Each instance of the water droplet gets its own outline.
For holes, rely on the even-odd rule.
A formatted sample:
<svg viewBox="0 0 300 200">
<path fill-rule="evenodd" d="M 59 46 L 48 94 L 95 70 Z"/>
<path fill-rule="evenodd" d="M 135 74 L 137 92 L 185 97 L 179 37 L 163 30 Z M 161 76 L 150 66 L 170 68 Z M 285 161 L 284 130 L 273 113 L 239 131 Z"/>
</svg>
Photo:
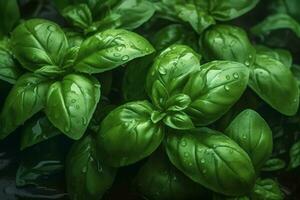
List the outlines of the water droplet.
<svg viewBox="0 0 300 200">
<path fill-rule="evenodd" d="M 226 91 L 229 91 L 230 89 L 228 85 L 225 85 L 224 88 Z"/>
<path fill-rule="evenodd" d="M 238 73 L 234 73 L 233 76 L 236 80 L 237 79 L 239 78 L 239 74 Z"/>
<path fill-rule="evenodd" d="M 205 163 L 205 160 L 203 159 L 202 158 L 200 162 L 203 164 Z"/>
<path fill-rule="evenodd" d="M 87 167 L 86 166 L 82 168 L 82 173 L 86 173 L 87 171 Z"/>
<path fill-rule="evenodd" d="M 189 165 L 191 167 L 193 165 L 192 162 L 189 162 L 188 166 Z"/>
<path fill-rule="evenodd" d="M 87 124 L 87 119 L 84 117 L 82 117 L 82 124 L 85 125 Z"/>
<path fill-rule="evenodd" d="M 253 56 L 251 54 L 248 56 L 250 60 L 251 59 L 252 59 Z"/>
<path fill-rule="evenodd" d="M 94 84 L 94 87 L 99 88 L 101 87 L 100 84 Z"/>
<path fill-rule="evenodd" d="M 230 80 L 230 76 L 228 75 L 226 75 L 226 79 L 229 80 Z"/>
<path fill-rule="evenodd" d="M 186 151 L 184 154 L 184 157 L 188 157 L 189 155 Z"/>
<path fill-rule="evenodd" d="M 247 59 L 247 61 L 245 61 L 245 65 L 248 66 L 250 65 L 250 63 Z"/>
<path fill-rule="evenodd" d="M 243 138 L 245 141 L 247 139 L 246 135 L 243 135 L 242 139 Z"/>
<path fill-rule="evenodd" d="M 160 68 L 158 69 L 160 70 L 158 70 L 160 74 L 165 75 L 166 73 L 166 69 L 162 67 Z"/>
<path fill-rule="evenodd" d="M 114 53 L 113 56 L 118 57 L 122 56 L 121 55 L 120 53 Z"/>
<path fill-rule="evenodd" d="M 124 61 L 125 61 L 129 60 L 129 56 L 127 55 L 123 55 L 125 56 L 122 56 L 121 60 Z"/>
<path fill-rule="evenodd" d="M 72 99 L 71 102 L 74 103 L 76 102 L 76 99 Z"/>
<path fill-rule="evenodd" d="M 184 147 L 188 144 L 187 143 L 184 139 L 181 141 L 181 146 Z"/>
<path fill-rule="evenodd" d="M 154 76 L 155 74 L 154 70 L 153 72 L 152 70 L 151 75 Z"/>
</svg>

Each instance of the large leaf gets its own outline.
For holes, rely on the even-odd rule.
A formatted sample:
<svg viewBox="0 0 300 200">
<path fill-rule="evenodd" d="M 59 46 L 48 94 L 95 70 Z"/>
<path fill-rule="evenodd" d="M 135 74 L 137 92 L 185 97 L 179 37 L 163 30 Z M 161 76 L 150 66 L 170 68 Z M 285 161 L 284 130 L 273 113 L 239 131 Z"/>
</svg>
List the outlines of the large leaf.
<svg viewBox="0 0 300 200">
<path fill-rule="evenodd" d="M 72 200 L 87 200 L 85 199 L 96 200 L 101 199 L 106 190 L 110 188 L 114 180 L 116 173 L 116 169 L 108 166 L 105 164 L 97 152 L 97 150 L 94 138 L 90 136 L 86 136 L 80 140 L 75 143 L 72 147 L 68 155 L 66 163 L 66 176 L 67 188 L 69 193 Z"/>
<path fill-rule="evenodd" d="M 49 90 L 47 98 L 47 103 L 45 111 L 50 121 L 61 131 L 69 137 L 73 139 L 79 139 L 84 133 L 96 108 L 98 102 L 100 98 L 100 86 L 98 81 L 94 78 L 90 76 L 75 74 L 70 74 L 65 76 L 62 81 L 58 81 L 52 84 Z"/>
<path fill-rule="evenodd" d="M 264 164 L 271 155 L 272 153 L 273 143 L 272 136 L 272 132 L 270 128 L 263 118 L 257 113 L 253 110 L 247 109 L 240 113 L 230 124 L 225 131 L 227 135 L 241 146 L 248 154 L 251 159 L 254 166 L 258 171 Z"/>
<path fill-rule="evenodd" d="M 71 5 L 63 9 L 62 14 L 72 25 L 82 29 L 87 29 L 91 26 L 92 22 L 92 14 L 89 8 L 86 4 L 80 4 L 76 5 Z"/>
<path fill-rule="evenodd" d="M 201 185 L 194 182 L 187 177 L 181 172 L 172 165 L 165 154 L 165 152 L 157 152 L 152 155 L 147 162 L 143 165 L 138 174 L 136 178 L 137 187 L 140 192 L 150 200 L 168 200 L 172 199 L 176 200 L 197 199 L 205 198 L 207 193 Z"/>
<path fill-rule="evenodd" d="M 82 43 L 74 66 L 75 70 L 82 72 L 89 73 L 98 73 L 113 69 L 121 65 L 126 63 L 132 59 L 140 57 L 153 53 L 154 50 L 151 44 L 145 39 L 141 36 L 135 33 L 124 30 L 118 29 L 111 29 L 96 34 L 88 38 Z"/>
<path fill-rule="evenodd" d="M 102 122 L 100 129 L 97 135 L 97 139 L 98 145 L 105 157 L 105 160 L 111 165 L 116 167 L 128 165 L 136 162 L 150 155 L 160 144 L 164 135 L 164 131 L 163 127 L 159 122 L 155 123 L 152 120 L 151 116 L 154 111 L 153 106 L 146 101 L 138 101 L 127 103 L 111 111 Z"/>
<path fill-rule="evenodd" d="M 21 76 L 16 83 L 10 92 L 7 97 L 0 116 L 0 128 L 1 126 L 0 134 L 0 138 L 3 139 L 13 131 L 19 126 L 23 124 L 26 120 L 30 118 L 39 111 L 44 108 L 48 89 L 52 81 L 50 81 L 44 77 L 34 74 L 26 74 Z"/>
<path fill-rule="evenodd" d="M 0 3 L 0 35 L 2 34 L 6 34 L 10 33 L 10 32 L 14 26 L 18 21 L 20 17 L 20 13 L 17 0 L 1 0 Z"/>
<path fill-rule="evenodd" d="M 246 152 L 231 139 L 219 132 L 204 128 L 196 129 L 179 133 L 169 134 L 166 144 L 167 153 L 171 162 L 188 177 L 209 189 L 225 195 L 236 196 L 244 195 L 249 192 L 250 192 L 254 184 L 256 178 L 254 169 L 250 159 Z"/>
<path fill-rule="evenodd" d="M 258 179 L 256 182 L 254 189 L 251 196 L 251 199 L 256 200 L 266 199 L 269 200 L 283 200 L 284 198 L 284 196 L 280 189 L 280 188 L 277 182 L 271 179 Z"/>
<path fill-rule="evenodd" d="M 200 42 L 200 46 L 202 50 L 204 57 L 208 60 L 228 60 L 235 61 L 243 63 L 247 66 L 251 66 L 255 60 L 255 49 L 251 44 L 245 31 L 239 27 L 227 25 L 216 25 L 206 31 L 201 37 Z"/>
<path fill-rule="evenodd" d="M 242 64 L 236 62 L 226 61 L 213 61 L 201 66 L 201 70 L 192 74 L 189 79 L 184 88 L 183 92 L 191 97 L 191 102 L 185 111 L 192 119 L 195 125 L 206 125 L 211 123 L 217 120 L 231 108 L 238 100 L 241 96 L 245 90 L 247 86 L 249 74 L 249 70 Z"/>
<path fill-rule="evenodd" d="M 297 83 L 292 73 L 289 68 L 285 66 L 280 62 L 268 56 L 264 55 L 257 55 L 255 63 L 251 68 L 250 74 L 249 85 L 258 95 L 272 107 L 283 114 L 290 116 L 295 114 L 297 112 L 299 104 L 299 91 Z"/>
<path fill-rule="evenodd" d="M 12 49 L 16 57 L 23 67 L 31 71 L 34 71 L 46 65 L 55 65 L 60 66 L 67 51 L 68 45 L 66 37 L 64 33 L 58 25 L 53 22 L 47 20 L 41 19 L 32 19 L 22 23 L 13 31 L 12 36 Z"/>
</svg>

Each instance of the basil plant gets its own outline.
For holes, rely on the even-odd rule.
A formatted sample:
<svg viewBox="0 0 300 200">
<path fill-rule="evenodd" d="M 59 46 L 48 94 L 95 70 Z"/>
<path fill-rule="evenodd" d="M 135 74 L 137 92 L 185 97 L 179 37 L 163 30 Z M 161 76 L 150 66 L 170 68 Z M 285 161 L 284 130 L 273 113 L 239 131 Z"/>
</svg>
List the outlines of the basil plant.
<svg viewBox="0 0 300 200">
<path fill-rule="evenodd" d="M 172 45 L 160 53 L 156 58 L 147 75 L 146 89 L 151 101 L 145 100 L 129 102 L 114 109 L 105 117 L 96 136 L 96 141 L 104 162 L 113 167 L 120 167 L 130 165 L 150 155 L 161 146 L 173 165 L 187 177 L 205 187 L 218 193 L 230 196 L 238 196 L 246 194 L 252 190 L 257 176 L 256 171 L 267 158 L 272 150 L 272 140 L 271 132 L 267 124 L 258 114 L 247 113 L 235 120 L 253 124 L 248 120 L 257 120 L 253 126 L 259 130 L 262 123 L 266 129 L 260 132 L 249 129 L 249 133 L 234 127 L 242 123 L 234 122 L 225 132 L 229 135 L 207 128 L 195 128 L 209 125 L 224 115 L 241 96 L 246 88 L 249 80 L 249 69 L 242 63 L 231 61 L 214 61 L 201 65 L 199 55 L 189 47 L 184 45 Z M 257 145 L 264 147 L 264 153 L 248 150 L 238 138 L 245 138 L 247 144 L 252 142 Z M 257 134 L 256 139 L 250 137 L 253 133 Z M 259 137 L 266 138 L 260 142 Z M 150 197 L 153 191 L 148 190 Z"/>
</svg>

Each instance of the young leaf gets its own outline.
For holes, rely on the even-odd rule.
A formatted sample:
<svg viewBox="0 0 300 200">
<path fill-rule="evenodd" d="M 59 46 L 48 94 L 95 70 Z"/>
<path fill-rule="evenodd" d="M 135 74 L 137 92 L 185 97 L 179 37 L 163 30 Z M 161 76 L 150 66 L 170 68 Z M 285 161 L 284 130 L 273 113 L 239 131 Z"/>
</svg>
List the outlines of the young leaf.
<svg viewBox="0 0 300 200">
<path fill-rule="evenodd" d="M 150 200 L 175 200 L 198 199 L 205 198 L 207 193 L 201 185 L 194 182 L 187 177 L 181 172 L 172 165 L 165 154 L 165 152 L 157 152 L 152 155 L 147 162 L 143 165 L 138 174 L 136 178 L 137 188 L 140 192 Z"/>
<path fill-rule="evenodd" d="M 258 179 L 256 182 L 254 189 L 253 193 L 252 191 L 251 199 L 260 199 L 277 200 L 283 200 L 284 198 L 284 196 L 279 187 L 278 183 L 271 179 Z"/>
<path fill-rule="evenodd" d="M 255 60 L 255 49 L 251 44 L 248 37 L 246 32 L 242 29 L 238 27 L 234 26 L 226 25 L 217 25 L 212 27 L 205 32 L 200 39 L 200 45 L 202 52 L 204 56 L 207 60 L 228 60 L 243 63 L 247 66 L 251 66 Z"/>
<path fill-rule="evenodd" d="M 245 90 L 247 86 L 249 74 L 249 70 L 242 64 L 236 62 L 226 61 L 214 61 L 205 64 L 201 66 L 201 70 L 192 74 L 187 82 L 183 91 L 185 94 L 189 95 L 192 101 L 188 108 L 185 111 L 192 119 L 195 125 L 206 125 L 211 123 L 217 120 L 231 108 L 241 96 Z"/>
<path fill-rule="evenodd" d="M 219 132 L 206 128 L 200 128 L 173 134 L 168 135 L 166 145 L 167 153 L 171 162 L 187 176 L 194 181 L 215 192 L 231 196 L 235 196 L 244 195 L 252 189 L 256 178 L 254 169 L 250 159 L 246 152 L 241 148 L 231 139 Z"/>
<path fill-rule="evenodd" d="M 17 127 L 21 125 L 39 111 L 44 108 L 47 94 L 49 87 L 52 82 L 45 78 L 36 74 L 26 74 L 21 76 L 16 83 L 8 95 L 5 101 L 0 117 L 0 128 L 1 126 L 0 135 L 0 139 L 4 138 L 17 128 Z"/>
<path fill-rule="evenodd" d="M 67 51 L 68 45 L 66 37 L 64 33 L 58 25 L 53 22 L 47 20 L 41 19 L 32 19 L 22 23 L 13 31 L 11 40 L 12 44 L 12 50 L 16 57 L 23 67 L 31 71 L 35 71 L 35 70 L 47 65 L 61 66 L 64 57 Z"/>
<path fill-rule="evenodd" d="M 103 32 L 98 33 L 88 38 L 82 43 L 78 53 L 78 56 L 74 64 L 75 70 L 86 73 L 98 73 L 110 70 L 128 62 L 129 61 L 134 59 L 140 57 L 150 54 L 154 52 L 152 45 L 145 39 L 141 36 L 135 33 L 124 30 L 118 29 L 110 29 Z"/>
<path fill-rule="evenodd" d="M 250 74 L 249 85 L 258 95 L 272 107 L 276 110 L 283 114 L 290 116 L 294 115 L 297 112 L 299 104 L 299 91 L 297 83 L 290 69 L 285 66 L 280 62 L 268 56 L 264 55 L 257 55 L 255 63 L 251 68 Z"/>
<path fill-rule="evenodd" d="M 100 87 L 99 83 L 95 78 L 85 75 L 74 74 L 70 74 L 65 76 L 62 81 L 58 81 L 52 84 L 48 91 L 47 102 L 45 112 L 49 119 L 53 124 L 56 127 L 70 138 L 77 140 L 81 138 L 85 131 L 96 108 L 98 102 L 100 98 Z"/>
<path fill-rule="evenodd" d="M 114 180 L 116 173 L 116 169 L 109 166 L 105 164 L 97 152 L 97 149 L 94 138 L 90 136 L 86 136 L 80 140 L 75 143 L 72 147 L 68 155 L 66 162 L 66 175 L 67 189 L 70 196 L 72 200 L 87 200 L 85 199 L 96 200 L 100 199 L 103 195 L 111 186 Z"/>
<path fill-rule="evenodd" d="M 157 107 L 161 109 L 168 109 L 167 104 L 168 99 L 182 91 L 184 85 L 188 78 L 189 74 L 190 74 L 200 69 L 200 56 L 189 47 L 184 45 L 172 45 L 163 51 L 155 60 L 154 64 L 150 69 L 147 76 L 146 89 L 148 93 L 152 100 L 153 104 Z"/>
<path fill-rule="evenodd" d="M 57 135 L 61 134 L 61 132 L 53 126 L 46 116 L 44 116 L 33 120 L 27 124 L 25 126 L 21 133 L 20 150 L 24 150 L 26 148 L 30 147 L 41 142 L 49 139 Z"/>
<path fill-rule="evenodd" d="M 289 152 L 290 158 L 289 169 L 293 169 L 299 167 L 300 165 L 300 141 L 299 141 L 295 143 L 294 143 Z"/>
<path fill-rule="evenodd" d="M 20 13 L 17 0 L 4 0 L 0 1 L 0 37 L 2 33 L 4 35 L 5 35 L 9 33 L 16 24 L 18 21 L 20 17 Z"/>
<path fill-rule="evenodd" d="M 164 116 L 163 122 L 168 126 L 174 129 L 182 130 L 186 130 L 194 128 L 194 125 L 192 121 L 188 115 L 186 113 L 178 111 L 179 112 L 173 112 L 169 113 L 165 118 Z"/>
<path fill-rule="evenodd" d="M 150 155 L 160 144 L 164 136 L 164 130 L 162 124 L 152 122 L 151 116 L 154 111 L 154 109 L 152 105 L 146 101 L 137 101 L 133 102 L 127 103 L 111 111 L 102 122 L 100 129 L 97 135 L 97 142 L 99 147 L 102 148 L 101 152 L 105 155 L 104 160 L 112 166 L 118 167 L 128 165 L 136 162 Z"/>
<path fill-rule="evenodd" d="M 277 158 L 272 158 L 268 160 L 264 163 L 264 164 L 261 169 L 261 171 L 265 171 L 270 172 L 284 169 L 286 165 L 285 161 L 281 159 Z"/>
<path fill-rule="evenodd" d="M 272 152 L 273 146 L 272 132 L 270 128 L 263 118 L 257 113 L 253 110 L 247 109 L 240 113 L 230 124 L 225 131 L 225 133 L 247 152 L 252 161 L 253 165 L 257 171 L 263 166 L 267 159 L 271 156 Z"/>
</svg>

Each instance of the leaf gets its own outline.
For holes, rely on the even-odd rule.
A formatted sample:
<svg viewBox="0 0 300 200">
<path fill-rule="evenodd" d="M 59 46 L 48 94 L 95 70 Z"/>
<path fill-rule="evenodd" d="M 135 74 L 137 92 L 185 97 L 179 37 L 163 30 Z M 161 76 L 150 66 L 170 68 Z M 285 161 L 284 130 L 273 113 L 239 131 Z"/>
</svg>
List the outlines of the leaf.
<svg viewBox="0 0 300 200">
<path fill-rule="evenodd" d="M 117 26 L 128 30 L 136 29 L 137 28 L 149 20 L 153 15 L 155 11 L 155 9 L 153 5 L 150 1 L 146 0 L 127 0 L 122 2 L 114 8 L 111 12 L 115 14 L 119 15 L 120 21 L 120 26 Z"/>
<path fill-rule="evenodd" d="M 79 50 L 77 59 L 74 64 L 75 70 L 86 73 L 98 73 L 113 69 L 134 59 L 140 57 L 150 54 L 154 52 L 153 48 L 149 42 L 141 36 L 135 33 L 124 30 L 118 29 L 112 29 L 102 32 L 98 33 L 84 40 Z"/>
<path fill-rule="evenodd" d="M 22 65 L 22 66 L 28 70 L 33 71 L 47 65 L 61 66 L 64 57 L 67 51 L 68 45 L 66 37 L 64 33 L 58 25 L 53 22 L 47 20 L 39 19 L 33 19 L 25 21 L 21 24 L 13 31 L 11 40 L 12 44 L 12 49 L 17 59 Z"/>
<path fill-rule="evenodd" d="M 277 13 L 279 14 L 274 14 L 269 16 L 263 20 L 263 21 L 256 25 L 251 29 L 251 31 L 254 35 L 261 36 L 267 36 L 273 31 L 283 29 L 288 29 L 295 33 L 297 37 L 300 37 L 300 24 L 294 19 L 288 15 L 283 13 Z"/>
<path fill-rule="evenodd" d="M 170 133 L 167 138 L 166 147 L 167 153 L 171 162 L 181 171 L 192 180 L 215 192 L 231 196 L 237 196 L 244 195 L 249 192 L 252 188 L 256 179 L 255 172 L 250 159 L 246 152 L 242 149 L 231 139 L 219 132 L 206 128 L 199 128 L 174 134 Z"/>
<path fill-rule="evenodd" d="M 292 56 L 290 52 L 284 49 L 272 49 L 262 45 L 258 45 L 256 46 L 255 46 L 257 53 L 257 54 L 261 55 L 265 55 L 270 57 L 281 62 L 283 65 L 289 68 L 291 68 L 293 63 Z"/>
<path fill-rule="evenodd" d="M 216 23 L 213 17 L 211 16 L 206 12 L 198 8 L 193 4 L 182 4 L 184 5 L 179 5 L 175 6 L 175 9 L 179 18 L 185 22 L 188 22 L 198 34 L 200 34 L 206 29 L 210 26 Z"/>
<path fill-rule="evenodd" d="M 0 139 L 3 139 L 16 129 L 17 127 L 21 125 L 39 111 L 44 108 L 46 99 L 47 92 L 52 81 L 45 78 L 39 75 L 27 73 L 20 77 L 9 93 L 5 101 L 0 117 L 0 125 L 1 129 L 0 132 Z"/>
<path fill-rule="evenodd" d="M 45 111 L 47 116 L 52 123 L 56 127 L 66 135 L 71 138 L 77 140 L 81 138 L 85 131 L 96 108 L 98 102 L 100 98 L 100 87 L 99 83 L 95 78 L 85 75 L 74 74 L 70 74 L 65 76 L 62 81 L 57 81 L 51 85 L 48 92 L 46 108 Z"/>
<path fill-rule="evenodd" d="M 161 109 L 166 109 L 168 108 L 166 104 L 168 99 L 182 91 L 184 85 L 188 78 L 189 74 L 194 72 L 200 68 L 200 56 L 189 47 L 184 45 L 173 45 L 166 49 L 156 58 L 154 63 L 148 72 L 146 86 L 146 90 L 155 106 Z"/>
<path fill-rule="evenodd" d="M 198 50 L 198 38 L 197 34 L 192 31 L 192 30 L 185 26 L 180 24 L 171 24 L 161 29 L 154 35 L 152 39 L 152 43 L 157 51 L 161 51 L 170 46 L 174 44 L 179 44 L 186 45 L 190 47 L 195 51 L 197 52 Z"/>
<path fill-rule="evenodd" d="M 180 200 L 205 198 L 207 193 L 205 189 L 201 185 L 194 182 L 187 177 L 181 172 L 172 165 L 165 154 L 165 152 L 157 152 L 152 155 L 139 171 L 136 180 L 137 187 L 138 191 L 150 200 L 169 200 L 171 199 L 176 200 Z"/>
<path fill-rule="evenodd" d="M 57 66 L 47 65 L 44 66 L 34 71 L 35 74 L 39 74 L 43 76 L 45 76 L 51 78 L 55 78 L 59 76 L 64 74 L 66 71 Z"/>
<path fill-rule="evenodd" d="M 210 13 L 210 15 L 214 17 L 216 20 L 221 21 L 228 21 L 243 15 L 251 10 L 258 4 L 259 0 L 241 0 L 243 1 L 229 0 L 226 1 L 222 0 L 202 1 L 198 1 L 190 0 L 190 2 L 195 2 L 195 3 L 199 9 L 202 9 Z"/>
<path fill-rule="evenodd" d="M 71 199 L 83 200 L 88 199 L 93 200 L 100 199 L 106 191 L 110 188 L 113 183 L 116 173 L 116 169 L 109 166 L 105 164 L 97 152 L 96 142 L 94 138 L 90 136 L 86 136 L 80 140 L 75 143 L 72 147 L 68 155 L 66 163 L 66 175 L 67 189 Z"/>
<path fill-rule="evenodd" d="M 181 130 L 186 130 L 194 128 L 194 125 L 192 121 L 188 115 L 186 113 L 182 112 L 178 111 L 180 112 L 176 112 L 168 114 L 163 120 L 164 123 L 171 128 Z"/>
<path fill-rule="evenodd" d="M 297 112 L 299 104 L 299 91 L 298 87 L 297 82 L 293 76 L 292 72 L 280 62 L 270 57 L 263 55 L 257 55 L 255 63 L 251 69 L 249 82 L 249 86 L 265 101 L 273 108 L 284 115 L 291 116 Z"/>
<path fill-rule="evenodd" d="M 15 60 L 14 61 L 13 56 L 9 50 L 4 48 L 0 47 L 0 79 L 9 83 L 14 84 L 20 76 L 21 76 L 22 72 Z"/>
<path fill-rule="evenodd" d="M 60 134 L 61 134 L 61 132 L 53 126 L 46 116 L 44 116 L 35 119 L 26 124 L 24 128 L 21 133 L 21 145 L 20 149 L 23 150 L 34 145 L 49 139 Z"/>
<path fill-rule="evenodd" d="M 204 32 L 204 33 L 200 39 L 200 43 L 201 51 L 204 56 L 206 60 L 227 60 L 239 62 L 244 64 L 247 66 L 252 66 L 255 60 L 255 49 L 251 44 L 248 37 L 246 32 L 242 29 L 238 27 L 229 25 L 216 25 Z"/>
<path fill-rule="evenodd" d="M 241 97 L 247 86 L 249 74 L 249 70 L 242 64 L 236 62 L 228 61 L 214 61 L 205 64 L 201 66 L 201 70 L 192 74 L 189 79 L 183 91 L 185 94 L 189 95 L 192 101 L 188 108 L 185 111 L 191 118 L 196 126 L 199 125 L 207 125 L 217 120 L 229 110 L 238 100 Z"/>
<path fill-rule="evenodd" d="M 151 121 L 151 115 L 154 111 L 153 105 L 146 101 L 137 101 L 135 102 L 130 102 L 118 107 L 109 113 L 103 121 L 102 121 L 100 129 L 97 135 L 97 142 L 106 162 L 111 166 L 118 167 L 129 165 L 134 163 L 148 156 L 158 148 L 164 136 L 164 127 L 159 123 L 155 123 Z"/>
<path fill-rule="evenodd" d="M 284 198 L 284 196 L 279 187 L 278 183 L 271 179 L 258 179 L 255 185 L 253 194 L 251 195 L 252 197 L 251 199 L 257 200 L 261 199 L 276 200 L 283 200 Z"/>
<path fill-rule="evenodd" d="M 261 170 L 261 171 L 265 171 L 270 172 L 280 170 L 285 168 L 286 164 L 284 160 L 277 158 L 272 158 L 268 160 L 264 163 L 264 164 Z"/>
<path fill-rule="evenodd" d="M 223 196 L 218 194 L 214 194 L 213 199 L 214 200 L 250 200 L 250 197 L 246 196 L 237 197 L 233 197 Z"/>
<path fill-rule="evenodd" d="M 73 26 L 83 29 L 88 29 L 91 25 L 93 20 L 92 18 L 92 14 L 87 4 L 78 4 L 76 5 L 71 5 L 67 7 L 62 10 L 62 14 L 66 20 L 70 22 Z"/>
<path fill-rule="evenodd" d="M 20 16 L 20 13 L 17 0 L 2 0 L 4 1 L 0 1 L 0 35 L 3 34 L 9 34 L 12 29 L 16 24 L 19 20 Z"/>
<path fill-rule="evenodd" d="M 272 132 L 270 128 L 264 119 L 256 112 L 254 110 L 246 109 L 237 116 L 234 119 L 226 129 L 225 133 L 247 152 L 249 156 L 252 161 L 253 165 L 258 172 L 260 169 L 271 155 L 272 154 L 273 144 Z"/>
<path fill-rule="evenodd" d="M 290 157 L 289 169 L 294 169 L 300 166 L 300 141 L 299 141 L 295 143 L 294 143 L 290 149 L 289 153 Z"/>
</svg>

